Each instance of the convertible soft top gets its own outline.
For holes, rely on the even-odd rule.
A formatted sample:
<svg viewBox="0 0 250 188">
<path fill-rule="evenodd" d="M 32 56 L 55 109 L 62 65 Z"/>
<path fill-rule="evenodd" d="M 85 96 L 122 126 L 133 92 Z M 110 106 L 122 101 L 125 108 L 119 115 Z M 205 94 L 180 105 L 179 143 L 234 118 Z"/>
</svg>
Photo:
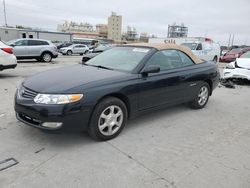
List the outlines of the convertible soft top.
<svg viewBox="0 0 250 188">
<path fill-rule="evenodd" d="M 192 51 L 188 48 L 180 45 L 174 44 L 169 44 L 171 43 L 167 44 L 153 43 L 133 43 L 131 44 L 126 44 L 125 46 L 143 47 L 147 47 L 154 48 L 160 50 L 174 49 L 177 50 L 181 51 L 188 55 L 194 62 L 194 63 L 198 64 L 203 62 L 203 61 L 194 55 Z"/>
</svg>

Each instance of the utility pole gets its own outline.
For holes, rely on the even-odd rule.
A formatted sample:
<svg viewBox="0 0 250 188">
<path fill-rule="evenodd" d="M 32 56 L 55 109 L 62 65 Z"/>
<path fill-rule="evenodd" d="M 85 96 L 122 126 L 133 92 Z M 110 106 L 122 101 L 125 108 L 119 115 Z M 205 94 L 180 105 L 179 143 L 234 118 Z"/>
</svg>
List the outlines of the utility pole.
<svg viewBox="0 0 250 188">
<path fill-rule="evenodd" d="M 228 46 L 228 50 L 229 49 L 231 41 L 231 33 L 229 36 Z"/>
<path fill-rule="evenodd" d="M 234 42 L 234 38 L 235 34 L 233 34 L 232 39 L 231 47 L 232 45 L 233 47 Z"/>
<path fill-rule="evenodd" d="M 5 24 L 6 28 L 8 26 L 7 22 L 6 9 L 5 0 L 3 0 L 4 14 Z"/>
</svg>

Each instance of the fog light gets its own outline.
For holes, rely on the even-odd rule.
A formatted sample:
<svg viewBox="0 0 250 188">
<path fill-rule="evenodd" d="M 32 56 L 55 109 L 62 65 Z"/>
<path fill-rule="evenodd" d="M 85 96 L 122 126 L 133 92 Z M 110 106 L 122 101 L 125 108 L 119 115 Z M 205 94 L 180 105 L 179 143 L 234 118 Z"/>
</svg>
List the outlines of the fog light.
<svg viewBox="0 0 250 188">
<path fill-rule="evenodd" d="M 54 129 L 59 128 L 62 126 L 62 123 L 56 122 L 46 122 L 42 124 L 43 127 L 50 128 Z"/>
</svg>

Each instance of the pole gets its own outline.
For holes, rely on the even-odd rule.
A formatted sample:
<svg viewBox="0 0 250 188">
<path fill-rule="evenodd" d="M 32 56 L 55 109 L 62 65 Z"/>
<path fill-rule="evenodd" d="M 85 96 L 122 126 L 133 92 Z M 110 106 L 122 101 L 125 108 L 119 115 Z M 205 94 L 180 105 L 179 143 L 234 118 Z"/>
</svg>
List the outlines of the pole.
<svg viewBox="0 0 250 188">
<path fill-rule="evenodd" d="M 228 46 L 228 50 L 229 49 L 231 41 L 231 33 L 229 36 Z"/>
<path fill-rule="evenodd" d="M 5 24 L 6 28 L 8 26 L 7 22 L 6 9 L 5 0 L 3 0 L 4 14 Z"/>
<path fill-rule="evenodd" d="M 234 37 L 235 35 L 233 33 L 232 40 L 231 46 L 233 46 L 234 42 Z"/>
</svg>

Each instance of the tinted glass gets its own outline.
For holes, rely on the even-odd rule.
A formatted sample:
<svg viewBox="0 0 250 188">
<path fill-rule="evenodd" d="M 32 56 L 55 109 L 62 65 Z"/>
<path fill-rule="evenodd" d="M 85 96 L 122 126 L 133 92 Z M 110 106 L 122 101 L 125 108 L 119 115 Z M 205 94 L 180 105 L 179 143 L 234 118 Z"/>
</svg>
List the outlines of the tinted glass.
<svg viewBox="0 0 250 188">
<path fill-rule="evenodd" d="M 14 45 L 19 46 L 27 46 L 27 40 L 20 40 L 14 43 L 16 44 Z"/>
<path fill-rule="evenodd" d="M 116 47 L 102 53 L 94 58 L 90 60 L 85 64 L 89 65 L 93 65 L 97 66 L 99 65 L 118 70 L 127 71 L 132 71 L 141 61 L 148 53 L 151 50 L 147 48 L 129 47 Z"/>
<path fill-rule="evenodd" d="M 156 52 L 150 59 L 147 64 L 148 65 L 155 65 L 159 66 L 161 71 L 163 71 L 178 68 L 190 65 L 194 64 L 193 63 L 193 61 L 185 54 L 179 51 L 175 50 L 164 50 L 162 51 Z"/>
<path fill-rule="evenodd" d="M 186 47 L 187 47 L 192 50 L 196 50 L 197 44 L 198 43 L 184 43 L 180 44 L 182 45 Z"/>
<path fill-rule="evenodd" d="M 241 56 L 240 58 L 250 58 L 250 52 L 247 52 L 242 55 Z"/>
<path fill-rule="evenodd" d="M 44 41 L 34 40 L 29 40 L 28 43 L 30 46 L 34 46 L 43 45 L 49 45 L 48 42 Z"/>
<path fill-rule="evenodd" d="M 178 53 L 180 57 L 182 62 L 182 66 L 187 66 L 195 64 L 194 63 L 189 56 L 184 53 L 180 51 L 178 51 Z"/>
</svg>

